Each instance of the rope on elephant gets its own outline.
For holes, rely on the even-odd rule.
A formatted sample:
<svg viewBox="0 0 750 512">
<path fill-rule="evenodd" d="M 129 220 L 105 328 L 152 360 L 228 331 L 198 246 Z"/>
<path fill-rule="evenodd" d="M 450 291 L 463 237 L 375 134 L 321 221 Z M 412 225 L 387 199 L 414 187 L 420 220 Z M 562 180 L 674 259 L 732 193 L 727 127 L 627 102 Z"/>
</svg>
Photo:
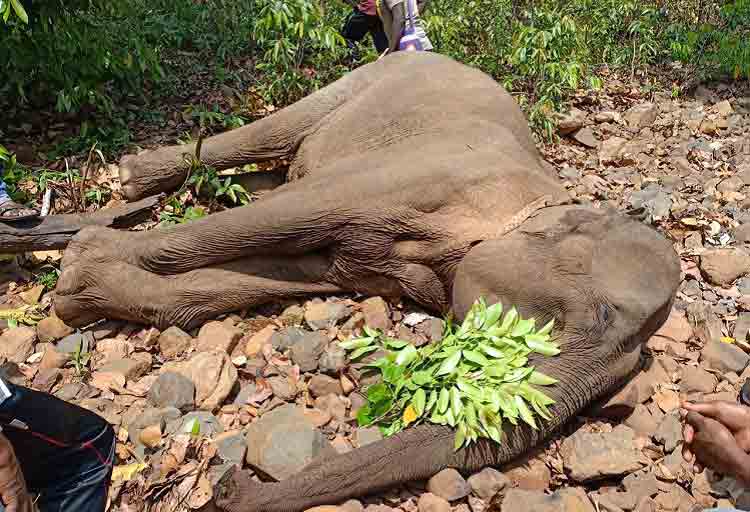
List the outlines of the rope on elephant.
<svg viewBox="0 0 750 512">
<path fill-rule="evenodd" d="M 510 219 L 491 232 L 487 232 L 473 238 L 448 242 L 429 252 L 423 257 L 423 261 L 432 262 L 440 260 L 454 261 L 461 258 L 476 244 L 488 240 L 501 238 L 518 228 L 529 219 L 535 216 L 542 210 L 549 207 L 561 206 L 576 203 L 573 198 L 557 198 L 553 195 L 547 194 L 533 201 L 513 215 Z"/>
</svg>

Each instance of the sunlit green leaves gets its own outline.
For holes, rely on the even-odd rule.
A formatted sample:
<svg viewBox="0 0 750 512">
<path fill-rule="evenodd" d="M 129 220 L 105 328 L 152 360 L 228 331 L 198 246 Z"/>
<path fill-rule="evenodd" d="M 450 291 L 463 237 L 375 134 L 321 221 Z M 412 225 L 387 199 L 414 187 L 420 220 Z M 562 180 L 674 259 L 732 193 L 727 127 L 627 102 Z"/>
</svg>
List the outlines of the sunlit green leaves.
<svg viewBox="0 0 750 512">
<path fill-rule="evenodd" d="M 487 305 L 480 299 L 473 306 L 459 327 L 447 319 L 443 340 L 419 349 L 407 341 L 390 338 L 372 329 L 365 328 L 365 336 L 340 343 L 353 361 L 380 348 L 387 354 L 366 366 L 381 373 L 382 382 L 368 387 L 367 404 L 358 411 L 357 420 L 360 425 L 379 424 L 384 435 L 390 435 L 408 426 L 428 422 L 456 427 L 455 445 L 457 449 L 483 437 L 501 442 L 504 421 L 516 426 L 521 422 L 538 429 L 537 417 L 547 420 L 552 419 L 548 407 L 555 402 L 533 386 L 553 386 L 557 381 L 528 365 L 530 355 L 553 356 L 559 354 L 559 347 L 551 340 L 552 320 L 537 330 L 534 319 L 522 319 L 514 307 L 504 314 L 501 304 Z"/>
</svg>

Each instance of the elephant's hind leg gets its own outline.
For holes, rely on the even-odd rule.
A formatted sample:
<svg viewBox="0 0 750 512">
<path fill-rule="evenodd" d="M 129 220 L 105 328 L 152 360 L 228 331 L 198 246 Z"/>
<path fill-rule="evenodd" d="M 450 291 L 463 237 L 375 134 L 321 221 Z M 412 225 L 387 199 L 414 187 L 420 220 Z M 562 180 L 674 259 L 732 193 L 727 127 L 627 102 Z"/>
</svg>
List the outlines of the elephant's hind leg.
<svg viewBox="0 0 750 512">
<path fill-rule="evenodd" d="M 84 325 L 103 318 L 121 318 L 162 328 L 176 325 L 188 330 L 218 315 L 269 302 L 273 300 L 342 291 L 340 287 L 324 281 L 327 259 L 317 256 L 286 258 L 237 260 L 227 264 L 203 268 L 172 276 L 160 276 L 126 263 L 89 256 L 85 265 L 77 266 L 62 275 L 55 299 L 55 312 L 70 325 Z"/>
</svg>

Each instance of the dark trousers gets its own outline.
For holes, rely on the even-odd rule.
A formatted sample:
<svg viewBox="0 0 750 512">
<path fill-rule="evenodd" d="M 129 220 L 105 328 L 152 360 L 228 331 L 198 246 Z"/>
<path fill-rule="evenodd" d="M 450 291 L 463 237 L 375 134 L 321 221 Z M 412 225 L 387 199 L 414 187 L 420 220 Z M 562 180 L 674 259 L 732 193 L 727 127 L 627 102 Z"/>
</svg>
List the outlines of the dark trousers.
<svg viewBox="0 0 750 512">
<path fill-rule="evenodd" d="M 104 419 L 89 411 L 58 399 L 53 396 L 23 387 L 8 384 L 13 396 L 0 406 L 0 423 L 3 427 L 3 433 L 12 444 L 31 494 L 38 497 L 37 504 L 41 512 L 103 512 L 106 506 L 116 441 L 113 429 Z M 15 427 L 13 420 L 23 422 L 23 428 Z"/>
<path fill-rule="evenodd" d="M 388 47 L 388 40 L 379 17 L 366 14 L 355 8 L 352 13 L 348 16 L 344 25 L 341 31 L 342 35 L 351 49 L 355 48 L 357 42 L 360 42 L 368 33 L 371 35 L 374 46 L 379 53 L 384 52 Z"/>
</svg>

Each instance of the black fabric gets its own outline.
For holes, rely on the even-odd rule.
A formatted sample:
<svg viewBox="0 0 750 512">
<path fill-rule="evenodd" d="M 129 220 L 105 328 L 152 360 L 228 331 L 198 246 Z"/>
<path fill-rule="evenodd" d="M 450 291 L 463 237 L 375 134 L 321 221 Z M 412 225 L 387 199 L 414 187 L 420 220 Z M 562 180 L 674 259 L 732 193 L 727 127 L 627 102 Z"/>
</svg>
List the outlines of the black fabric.
<svg viewBox="0 0 750 512">
<path fill-rule="evenodd" d="M 387 37 L 383 28 L 381 20 L 378 16 L 372 16 L 364 13 L 355 8 L 347 18 L 345 23 L 341 31 L 342 36 L 346 39 L 350 47 L 354 47 L 354 43 L 359 42 L 369 33 L 371 35 L 373 43 L 379 54 L 385 51 L 388 47 Z"/>
<path fill-rule="evenodd" d="M 101 439 L 102 432 L 106 432 L 106 437 L 114 440 L 114 432 L 104 419 L 92 412 L 59 399 L 51 395 L 6 382 L 13 396 L 0 405 L 0 424 L 3 428 L 3 433 L 12 444 L 29 488 L 37 490 L 44 489 L 54 484 L 60 478 L 60 472 L 69 469 L 75 470 L 77 464 L 84 464 L 90 459 L 98 460 L 95 451 L 88 449 L 81 449 L 81 445 L 94 439 Z M 9 425 L 14 419 L 22 422 L 28 426 L 28 430 Z M 79 455 L 75 458 L 70 459 L 71 449 Z"/>
</svg>

